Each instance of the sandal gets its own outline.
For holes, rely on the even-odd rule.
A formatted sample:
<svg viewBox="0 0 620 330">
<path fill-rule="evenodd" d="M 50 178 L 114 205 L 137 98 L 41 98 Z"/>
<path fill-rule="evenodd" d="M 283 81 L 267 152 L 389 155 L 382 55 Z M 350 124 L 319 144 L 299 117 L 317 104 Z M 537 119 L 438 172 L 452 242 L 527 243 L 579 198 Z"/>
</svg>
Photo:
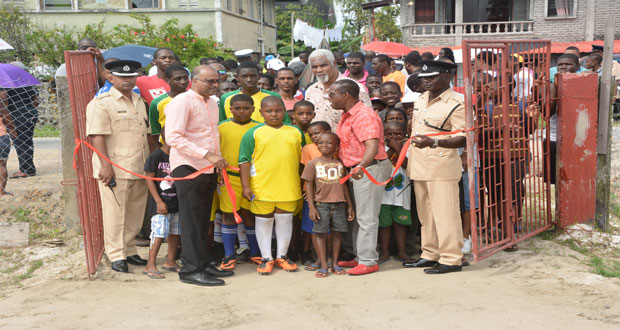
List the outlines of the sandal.
<svg viewBox="0 0 620 330">
<path fill-rule="evenodd" d="M 341 267 L 339 266 L 335 266 L 331 268 L 334 275 L 346 275 L 346 271 Z"/>
<path fill-rule="evenodd" d="M 162 273 L 158 271 L 143 271 L 143 274 L 150 278 L 151 279 L 165 279 L 165 275 Z"/>
<path fill-rule="evenodd" d="M 377 264 L 381 265 L 382 264 L 389 260 L 389 256 L 387 259 L 381 258 L 378 259 Z"/>
<path fill-rule="evenodd" d="M 326 269 L 318 269 L 314 276 L 318 278 L 325 278 L 327 276 L 328 270 Z"/>
<path fill-rule="evenodd" d="M 14 172 L 9 178 L 13 179 L 18 178 L 24 178 L 32 176 L 35 176 L 35 174 L 30 175 L 26 173 L 20 171 L 18 172 Z"/>
<path fill-rule="evenodd" d="M 320 269 L 320 265 L 318 264 L 311 263 L 313 264 L 304 267 L 304 270 L 309 271 L 316 271 Z"/>
<path fill-rule="evenodd" d="M 181 270 L 180 266 L 179 268 L 175 267 L 168 267 L 162 266 L 162 269 L 167 271 L 172 272 L 179 273 L 180 269 Z"/>
</svg>

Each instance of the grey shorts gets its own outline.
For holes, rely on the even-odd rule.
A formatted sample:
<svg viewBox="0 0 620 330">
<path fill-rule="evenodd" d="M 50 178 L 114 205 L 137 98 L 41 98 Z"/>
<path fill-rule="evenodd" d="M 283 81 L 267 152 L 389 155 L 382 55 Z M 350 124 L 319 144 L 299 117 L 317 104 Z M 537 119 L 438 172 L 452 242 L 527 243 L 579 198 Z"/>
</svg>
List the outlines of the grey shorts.
<svg viewBox="0 0 620 330">
<path fill-rule="evenodd" d="M 317 202 L 316 207 L 320 217 L 320 220 L 313 224 L 313 232 L 318 233 L 327 233 L 331 230 L 338 232 L 347 232 L 347 210 L 345 202 L 327 203 Z"/>
</svg>

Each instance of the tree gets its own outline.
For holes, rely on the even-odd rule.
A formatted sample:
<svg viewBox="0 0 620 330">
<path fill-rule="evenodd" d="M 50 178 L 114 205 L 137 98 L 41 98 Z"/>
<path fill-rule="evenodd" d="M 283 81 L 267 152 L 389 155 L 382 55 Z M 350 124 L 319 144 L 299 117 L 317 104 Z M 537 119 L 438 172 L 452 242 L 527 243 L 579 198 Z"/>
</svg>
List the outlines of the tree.
<svg viewBox="0 0 620 330">
<path fill-rule="evenodd" d="M 294 27 L 291 24 L 291 13 L 294 13 L 296 18 L 300 19 L 318 28 L 323 27 L 325 23 L 321 18 L 321 14 L 315 4 L 306 5 L 292 4 L 288 4 L 285 6 L 276 6 L 276 22 L 277 30 L 276 43 L 277 51 L 283 58 L 288 59 L 290 58 L 291 50 L 291 35 Z M 294 47 L 295 55 L 307 49 L 302 40 L 294 42 Z"/>
<path fill-rule="evenodd" d="M 396 21 L 396 17 L 400 16 L 400 9 L 396 4 L 391 6 L 382 7 L 377 11 L 375 13 L 375 28 L 378 40 L 383 41 L 389 41 L 396 42 L 400 43 L 402 39 L 402 32 L 401 27 L 397 25 Z"/>
<path fill-rule="evenodd" d="M 367 2 L 362 0 L 336 0 L 341 4 L 344 15 L 345 26 L 344 29 L 345 34 L 342 44 L 351 45 L 343 50 L 357 50 L 358 48 L 355 41 L 360 39 L 366 29 L 371 29 L 371 15 L 369 10 L 362 9 L 361 4 Z M 402 32 L 395 19 L 400 15 L 399 5 L 392 5 L 390 6 L 382 7 L 375 11 L 375 31 L 377 35 L 377 39 L 381 41 L 388 41 L 401 42 L 402 38 Z"/>
<path fill-rule="evenodd" d="M 29 51 L 26 35 L 29 30 L 30 21 L 30 17 L 25 14 L 22 9 L 11 2 L 5 1 L 0 6 L 0 31 L 2 31 L 1 37 L 15 49 L 0 51 L 0 62 L 8 63 L 17 59 L 21 60 L 24 64 L 28 65 L 32 59 L 32 55 Z"/>
</svg>

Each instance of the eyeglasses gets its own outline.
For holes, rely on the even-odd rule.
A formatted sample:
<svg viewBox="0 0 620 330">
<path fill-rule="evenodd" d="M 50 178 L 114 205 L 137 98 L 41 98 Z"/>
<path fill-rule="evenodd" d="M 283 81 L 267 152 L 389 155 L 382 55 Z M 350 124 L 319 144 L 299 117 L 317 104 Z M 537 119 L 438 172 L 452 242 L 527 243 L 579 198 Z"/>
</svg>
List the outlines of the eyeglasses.
<svg viewBox="0 0 620 330">
<path fill-rule="evenodd" d="M 214 79 L 204 80 L 199 78 L 195 78 L 195 79 L 200 81 L 204 83 L 212 85 L 217 84 L 219 83 L 219 79 Z"/>
</svg>

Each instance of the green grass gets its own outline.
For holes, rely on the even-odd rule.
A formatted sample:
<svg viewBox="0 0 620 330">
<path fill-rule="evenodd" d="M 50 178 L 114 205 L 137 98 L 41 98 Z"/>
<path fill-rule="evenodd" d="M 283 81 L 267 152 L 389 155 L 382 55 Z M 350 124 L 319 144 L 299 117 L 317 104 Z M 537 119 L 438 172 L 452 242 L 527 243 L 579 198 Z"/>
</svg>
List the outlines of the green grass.
<svg viewBox="0 0 620 330">
<path fill-rule="evenodd" d="M 44 125 L 37 126 L 35 127 L 34 132 L 34 137 L 59 137 L 60 135 L 60 130 L 55 126 L 48 124 L 42 124 Z"/>
<path fill-rule="evenodd" d="M 33 209 L 26 207 L 18 207 L 13 210 L 12 215 L 12 220 L 10 217 L 9 221 L 14 222 L 28 222 L 30 225 L 30 232 L 29 237 L 31 240 L 52 239 L 61 237 L 63 233 L 63 229 L 48 221 L 49 215 L 48 211 L 44 209 L 33 210 Z"/>
<path fill-rule="evenodd" d="M 30 278 L 34 275 L 32 274 L 43 265 L 43 261 L 42 260 L 39 260 L 32 262 L 26 271 L 26 272 L 18 276 L 17 275 L 17 280 L 20 281 Z"/>
<path fill-rule="evenodd" d="M 592 267 L 592 272 L 601 276 L 611 278 L 620 278 L 620 262 L 616 261 L 611 258 L 604 258 L 596 254 L 586 247 L 580 246 L 573 240 L 566 241 L 566 245 L 573 250 L 589 258 L 589 260 L 586 264 Z"/>
</svg>

